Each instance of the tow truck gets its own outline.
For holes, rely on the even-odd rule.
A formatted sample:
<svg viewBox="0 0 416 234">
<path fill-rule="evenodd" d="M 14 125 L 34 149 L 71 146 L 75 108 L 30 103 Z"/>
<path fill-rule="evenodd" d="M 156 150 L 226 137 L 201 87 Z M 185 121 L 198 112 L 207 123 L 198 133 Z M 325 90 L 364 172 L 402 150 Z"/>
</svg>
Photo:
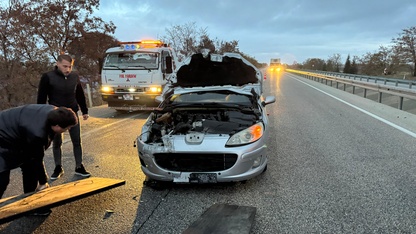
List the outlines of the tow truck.
<svg viewBox="0 0 416 234">
<path fill-rule="evenodd" d="M 154 98 L 160 95 L 170 76 L 178 65 L 178 61 L 175 51 L 166 44 L 159 40 L 141 40 L 143 41 L 124 42 L 120 42 L 119 46 L 107 49 L 106 54 L 101 73 L 102 86 L 101 87 L 102 100 L 108 103 L 108 107 L 113 108 L 118 111 L 154 110 L 159 103 Z"/>
</svg>

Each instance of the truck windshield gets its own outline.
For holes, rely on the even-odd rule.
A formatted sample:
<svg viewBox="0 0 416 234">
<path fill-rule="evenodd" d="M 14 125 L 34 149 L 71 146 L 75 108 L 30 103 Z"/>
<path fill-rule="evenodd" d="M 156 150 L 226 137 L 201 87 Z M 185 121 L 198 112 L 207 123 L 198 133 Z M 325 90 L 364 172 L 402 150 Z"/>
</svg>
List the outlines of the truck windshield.
<svg viewBox="0 0 416 234">
<path fill-rule="evenodd" d="M 127 68 L 144 70 L 143 69 L 149 70 L 148 69 L 158 69 L 158 54 L 149 52 L 124 52 L 122 53 L 113 53 L 107 54 L 104 64 L 104 68 L 113 69 Z"/>
</svg>

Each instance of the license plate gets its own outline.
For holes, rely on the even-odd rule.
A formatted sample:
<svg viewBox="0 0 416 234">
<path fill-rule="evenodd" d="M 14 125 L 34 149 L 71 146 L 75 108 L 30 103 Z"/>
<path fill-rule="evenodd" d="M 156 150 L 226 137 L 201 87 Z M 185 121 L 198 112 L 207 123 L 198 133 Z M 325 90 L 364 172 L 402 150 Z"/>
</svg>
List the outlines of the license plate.
<svg viewBox="0 0 416 234">
<path fill-rule="evenodd" d="M 133 100 L 133 96 L 129 94 L 124 94 L 123 97 L 124 100 Z"/>
<path fill-rule="evenodd" d="M 189 177 L 189 182 L 192 183 L 217 183 L 217 175 L 214 173 L 191 173 Z"/>
<path fill-rule="evenodd" d="M 174 178 L 173 182 L 176 183 L 189 183 L 189 177 L 184 173 L 180 173 L 179 175 L 174 177 L 173 180 Z"/>
</svg>

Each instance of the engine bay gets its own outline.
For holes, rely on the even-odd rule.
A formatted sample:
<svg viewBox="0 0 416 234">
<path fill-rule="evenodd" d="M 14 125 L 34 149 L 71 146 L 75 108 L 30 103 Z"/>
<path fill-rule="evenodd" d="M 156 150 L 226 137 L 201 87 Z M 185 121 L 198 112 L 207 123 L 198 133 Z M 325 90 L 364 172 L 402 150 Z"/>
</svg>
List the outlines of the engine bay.
<svg viewBox="0 0 416 234">
<path fill-rule="evenodd" d="M 185 110 L 181 109 L 167 112 L 158 111 L 152 112 L 149 118 L 151 122 L 151 126 L 149 126 L 149 134 L 146 143 L 155 142 L 162 142 L 162 137 L 167 134 L 172 135 L 185 135 L 191 132 L 195 132 L 207 134 L 223 134 L 232 135 L 253 125 L 259 121 L 260 117 L 259 113 L 252 111 L 246 113 L 238 110 L 228 109 L 209 109 Z"/>
</svg>

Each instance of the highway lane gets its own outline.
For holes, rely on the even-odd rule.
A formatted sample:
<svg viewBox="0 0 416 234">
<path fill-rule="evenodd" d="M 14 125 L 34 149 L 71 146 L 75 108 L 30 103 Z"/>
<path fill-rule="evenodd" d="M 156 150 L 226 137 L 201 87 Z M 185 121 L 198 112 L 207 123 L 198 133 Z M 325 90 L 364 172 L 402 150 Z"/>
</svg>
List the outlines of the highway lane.
<svg viewBox="0 0 416 234">
<path fill-rule="evenodd" d="M 282 77 L 276 77 L 272 83 L 272 89 L 277 90 L 277 105 L 272 110 L 275 141 L 270 144 L 273 152 L 277 152 L 277 157 L 271 157 L 270 165 L 278 165 L 267 172 L 275 196 L 270 205 L 265 207 L 267 213 L 279 210 L 276 216 L 268 216 L 257 223 L 258 233 L 262 233 L 261 224 L 273 223 L 275 227 L 267 229 L 267 233 L 347 233 L 380 233 L 415 232 L 414 220 L 415 214 L 414 195 L 416 191 L 415 180 L 415 157 L 414 135 L 408 135 L 415 132 L 415 119 L 414 115 L 334 89 L 325 85 L 286 74 Z M 405 129 L 411 132 L 401 131 Z"/>
<path fill-rule="evenodd" d="M 137 149 L 132 146 L 148 113 L 120 114 L 104 107 L 91 108 L 91 119 L 82 123 L 86 167 L 94 176 L 125 179 L 126 185 L 77 201 L 55 208 L 49 217 L 24 217 L 0 226 L 0 233 L 180 233 L 214 203 L 223 203 L 257 207 L 257 212 L 252 233 L 369 233 L 416 232 L 414 221 L 416 216 L 415 205 L 416 183 L 414 133 L 416 129 L 414 115 L 308 80 L 287 73 L 277 76 L 268 76 L 265 82 L 265 94 L 276 94 L 276 103 L 267 107 L 272 129 L 268 151 L 269 155 L 269 169 L 260 176 L 245 183 L 203 186 L 174 186 L 159 190 L 143 187 L 144 174 L 140 171 Z M 64 147 L 64 161 L 65 175 L 51 185 L 78 179 L 73 174 L 74 162 L 69 142 Z M 20 170 L 14 170 L 12 180 L 6 196 L 21 193 Z M 49 173 L 53 170 L 51 151 L 47 151 L 45 162 Z"/>
</svg>

